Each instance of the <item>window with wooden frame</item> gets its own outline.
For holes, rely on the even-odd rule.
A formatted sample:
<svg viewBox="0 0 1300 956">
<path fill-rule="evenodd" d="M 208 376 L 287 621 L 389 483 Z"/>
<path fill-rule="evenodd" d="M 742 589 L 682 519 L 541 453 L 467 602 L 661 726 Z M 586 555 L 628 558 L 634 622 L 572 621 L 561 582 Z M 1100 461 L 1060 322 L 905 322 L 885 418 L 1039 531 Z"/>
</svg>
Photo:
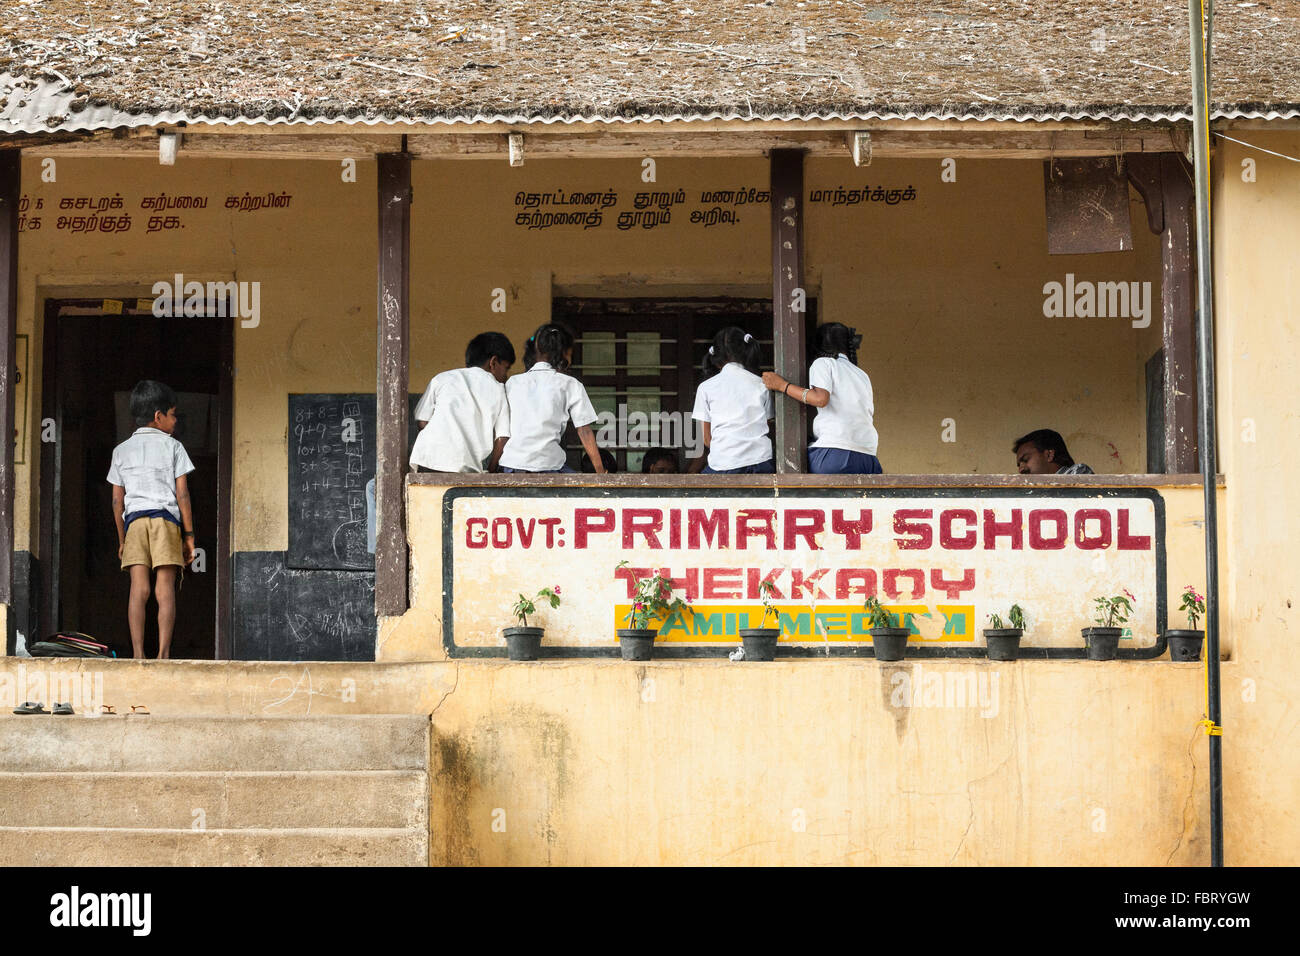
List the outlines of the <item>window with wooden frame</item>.
<svg viewBox="0 0 1300 956">
<path fill-rule="evenodd" d="M 772 369 L 773 358 L 771 299 L 715 298 L 632 298 L 626 299 L 558 298 L 553 301 L 552 319 L 571 328 L 576 340 L 572 372 L 584 385 L 602 421 L 613 421 L 600 447 L 613 455 L 618 472 L 640 472 L 646 449 L 664 446 L 677 453 L 680 470 L 686 471 L 691 413 L 705 355 L 718 330 L 733 324 L 758 337 L 762 352 L 761 368 Z M 570 466 L 581 471 L 583 450 L 571 426 L 563 439 Z M 806 331 L 810 335 L 816 324 L 816 300 L 809 300 Z"/>
</svg>

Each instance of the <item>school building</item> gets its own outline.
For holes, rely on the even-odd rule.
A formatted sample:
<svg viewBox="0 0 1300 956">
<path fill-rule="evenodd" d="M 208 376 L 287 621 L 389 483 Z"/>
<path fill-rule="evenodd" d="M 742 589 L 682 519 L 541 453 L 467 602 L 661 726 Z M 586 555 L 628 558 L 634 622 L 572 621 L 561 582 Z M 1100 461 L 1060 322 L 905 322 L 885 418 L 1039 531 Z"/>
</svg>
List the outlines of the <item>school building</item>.
<svg viewBox="0 0 1300 956">
<path fill-rule="evenodd" d="M 79 696 L 79 713 L 147 704 L 150 717 L 4 717 L 0 856 L 6 863 L 849 864 L 1206 865 L 1210 860 L 1204 665 L 1170 660 L 1164 630 L 1187 626 L 1180 594 L 1206 586 L 1206 527 L 1198 452 L 1195 229 L 1186 11 L 1144 0 L 1028 13 L 913 3 L 578 4 L 585 11 L 488 2 L 469 19 L 450 6 L 305 2 L 277 18 L 242 3 L 192 15 L 176 0 L 112 16 L 53 0 L 6 15 L 0 34 L 0 394 L 16 440 L 0 466 L 0 609 L 7 626 L 2 702 Z M 1287 649 L 1295 610 L 1300 303 L 1300 3 L 1275 0 L 1216 12 L 1211 63 L 1214 393 L 1226 861 L 1235 864 L 1297 864 L 1300 666 Z M 409 473 L 413 402 L 479 331 L 504 331 L 516 347 L 551 319 L 576 332 L 575 370 L 599 411 L 618 475 L 453 475 Z M 651 444 L 698 451 L 690 413 L 703 355 L 718 328 L 736 324 L 759 338 L 769 367 L 805 384 L 810 331 L 831 320 L 857 328 L 874 391 L 882 477 L 807 475 L 811 414 L 777 396 L 776 476 L 642 476 L 639 458 Z M 140 378 L 165 380 L 178 394 L 200 557 L 183 579 L 172 661 L 132 661 L 107 475 L 110 451 L 134 429 L 125 398 Z M 621 562 L 668 574 L 696 611 L 665 621 L 653 662 L 622 662 L 615 633 L 632 600 Z M 502 634 L 515 596 L 561 586 L 537 663 L 508 662 Z M 1011 441 L 1036 428 L 1054 428 L 1095 475 L 1018 475 Z M 1136 595 L 1117 661 L 1084 659 L 1096 597 Z M 774 663 L 730 661 L 741 627 L 758 626 L 761 581 L 773 581 L 782 640 Z M 875 593 L 913 629 L 905 662 L 875 661 L 861 603 Z M 981 629 L 1017 602 L 1029 618 L 1019 661 L 988 661 Z M 58 631 L 82 631 L 117 649 L 116 660 L 29 657 L 32 644 Z M 171 774 L 155 802 L 126 787 L 128 775 Z M 375 553 L 367 545 L 369 480 L 375 479 Z"/>
</svg>

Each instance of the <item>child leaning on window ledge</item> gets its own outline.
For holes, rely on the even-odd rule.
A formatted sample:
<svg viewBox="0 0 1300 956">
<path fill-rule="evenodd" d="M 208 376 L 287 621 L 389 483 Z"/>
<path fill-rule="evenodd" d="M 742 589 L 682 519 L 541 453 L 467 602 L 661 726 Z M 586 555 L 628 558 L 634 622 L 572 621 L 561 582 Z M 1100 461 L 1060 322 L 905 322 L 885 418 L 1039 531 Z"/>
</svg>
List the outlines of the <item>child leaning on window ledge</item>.
<svg viewBox="0 0 1300 956">
<path fill-rule="evenodd" d="M 195 469 L 182 444 L 171 436 L 177 424 L 176 396 L 168 386 L 153 380 L 139 381 L 131 392 L 130 410 L 138 429 L 129 438 L 114 448 L 107 480 L 113 485 L 112 500 L 122 569 L 130 572 L 128 615 L 134 658 L 144 659 L 144 625 L 151 586 L 158 605 L 159 659 L 168 659 L 176 614 L 176 586 L 181 569 L 193 561 L 195 545 L 191 505 L 186 476 Z"/>
</svg>

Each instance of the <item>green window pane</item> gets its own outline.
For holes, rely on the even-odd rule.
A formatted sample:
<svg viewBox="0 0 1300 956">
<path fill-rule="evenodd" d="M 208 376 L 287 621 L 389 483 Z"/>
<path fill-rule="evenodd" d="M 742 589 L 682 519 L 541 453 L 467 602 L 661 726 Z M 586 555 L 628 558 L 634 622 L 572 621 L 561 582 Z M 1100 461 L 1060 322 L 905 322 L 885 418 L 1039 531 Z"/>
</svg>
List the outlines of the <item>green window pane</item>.
<svg viewBox="0 0 1300 956">
<path fill-rule="evenodd" d="M 582 348 L 581 356 L 582 360 L 581 374 L 596 376 L 614 374 L 616 361 L 615 352 L 615 332 L 584 332 L 581 338 Z"/>
<path fill-rule="evenodd" d="M 627 371 L 629 375 L 657 376 L 660 372 L 659 366 L 661 361 L 660 332 L 628 332 L 627 337 Z"/>
</svg>

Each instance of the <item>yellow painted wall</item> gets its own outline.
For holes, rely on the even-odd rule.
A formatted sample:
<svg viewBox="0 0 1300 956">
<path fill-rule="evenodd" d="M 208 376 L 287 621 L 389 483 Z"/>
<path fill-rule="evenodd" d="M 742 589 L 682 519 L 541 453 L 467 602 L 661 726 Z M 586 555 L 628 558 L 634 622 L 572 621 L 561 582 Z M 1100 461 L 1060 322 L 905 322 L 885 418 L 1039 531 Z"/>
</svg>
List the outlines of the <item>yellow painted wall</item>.
<svg viewBox="0 0 1300 956">
<path fill-rule="evenodd" d="M 1047 257 L 1040 161 L 959 161 L 957 183 L 940 183 L 938 162 L 882 161 L 858 171 L 847 160 L 809 160 L 808 189 L 869 185 L 914 186 L 918 199 L 908 204 L 807 209 L 807 287 L 820 301 L 821 317 L 856 324 L 868 337 L 861 361 L 875 380 L 882 460 L 891 473 L 1006 472 L 1014 467 L 1008 444 L 1023 431 L 1050 425 L 1064 433 L 1076 458 L 1105 473 L 1145 470 L 1143 370 L 1152 334 L 1121 319 L 1049 319 L 1042 317 L 1043 285 L 1073 271 L 1080 280 L 1153 280 L 1153 325 L 1158 326 L 1159 250 L 1133 197 L 1135 251 L 1097 256 Z M 20 331 L 31 335 L 31 386 L 27 428 L 28 462 L 39 458 L 40 314 L 45 297 L 149 295 L 152 283 L 181 271 L 188 278 L 262 282 L 261 324 L 236 330 L 234 549 L 279 550 L 287 547 L 286 394 L 374 390 L 376 238 L 374 163 L 358 163 L 356 183 L 344 182 L 336 161 L 181 160 L 172 168 L 146 160 L 57 158 L 56 183 L 42 182 L 41 155 L 31 152 L 24 161 L 24 194 L 44 201 L 42 229 L 22 232 L 20 247 Z M 700 226 L 685 221 L 701 190 L 767 185 L 766 160 L 692 160 L 660 157 L 655 184 L 642 183 L 640 161 L 536 161 L 519 168 L 488 161 L 418 161 L 413 170 L 411 383 L 417 392 L 441 369 L 461 364 L 465 342 L 477 331 L 494 327 L 510 335 L 519 351 L 531 330 L 548 318 L 552 294 L 770 296 L 769 214 L 765 206 L 741 206 L 737 225 Z M 537 231 L 515 225 L 517 192 L 558 189 L 618 190 L 623 198 L 600 229 L 563 226 Z M 129 233 L 76 235 L 55 228 L 61 199 L 116 195 L 135 221 Z M 680 189 L 690 197 L 665 227 L 620 231 L 614 221 L 640 191 Z M 142 199 L 160 194 L 208 196 L 208 209 L 182 211 L 183 229 L 147 233 Z M 18 469 L 16 547 L 34 548 L 36 467 Z M 226 196 L 290 192 L 289 207 L 248 212 L 224 208 Z M 506 312 L 492 312 L 494 289 L 506 290 Z M 940 440 L 945 418 L 954 420 L 956 442 Z"/>
</svg>

